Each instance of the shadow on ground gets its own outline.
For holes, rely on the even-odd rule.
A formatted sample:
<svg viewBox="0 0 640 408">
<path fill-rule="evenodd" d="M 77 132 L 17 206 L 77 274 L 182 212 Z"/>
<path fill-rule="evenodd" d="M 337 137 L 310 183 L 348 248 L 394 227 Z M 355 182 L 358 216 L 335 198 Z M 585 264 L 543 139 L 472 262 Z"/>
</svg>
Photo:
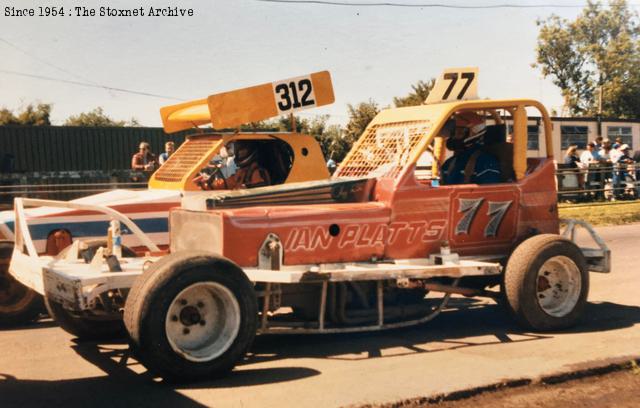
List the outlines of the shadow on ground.
<svg viewBox="0 0 640 408">
<path fill-rule="evenodd" d="M 619 329 L 632 326 L 640 322 L 640 307 L 605 302 L 588 304 L 583 315 L 583 321 L 576 327 L 568 331 L 549 333 L 535 333 L 523 331 L 499 305 L 482 303 L 474 299 L 456 298 L 450 304 L 450 308 L 430 323 L 417 327 L 373 333 L 363 333 L 344 335 L 259 336 L 254 344 L 251 354 L 245 364 L 266 361 L 294 358 L 323 358 L 349 360 L 392 357 L 417 353 L 430 353 L 491 344 L 540 341 L 564 333 L 584 333 Z"/>
<path fill-rule="evenodd" d="M 538 334 L 522 331 L 498 305 L 481 303 L 474 299 L 452 299 L 451 307 L 435 320 L 423 326 L 382 332 L 334 335 L 258 336 L 251 353 L 229 376 L 221 380 L 207 381 L 180 387 L 195 389 L 249 387 L 254 385 L 280 383 L 302 379 L 322 374 L 314 369 L 296 366 L 294 359 L 310 358 L 343 360 L 347 363 L 352 360 L 385 358 L 416 353 L 430 353 L 491 344 L 539 341 L 558 335 L 615 330 L 640 323 L 640 307 L 605 302 L 587 304 L 583 321 L 577 328 L 561 333 L 548 333 Z M 77 341 L 73 347 L 77 354 L 105 372 L 106 376 L 70 380 L 50 381 L 24 380 L 0 373 L 1 406 L 86 406 L 89 400 L 91 406 L 148 406 L 155 405 L 178 406 L 199 406 L 198 403 L 179 393 L 175 386 L 154 380 L 130 355 L 125 342 L 107 344 Z M 291 359 L 291 366 L 274 368 L 255 368 L 256 363 Z"/>
</svg>

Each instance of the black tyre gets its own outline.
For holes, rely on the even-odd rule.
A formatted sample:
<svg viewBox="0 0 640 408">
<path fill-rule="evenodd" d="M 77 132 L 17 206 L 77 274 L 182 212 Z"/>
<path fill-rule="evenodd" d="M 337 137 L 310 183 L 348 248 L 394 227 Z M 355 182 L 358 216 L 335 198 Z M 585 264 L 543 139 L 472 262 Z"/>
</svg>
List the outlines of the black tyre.
<svg viewBox="0 0 640 408">
<path fill-rule="evenodd" d="M 100 340 L 124 337 L 126 333 L 123 323 L 121 319 L 107 319 L 97 316 L 87 316 L 74 313 L 63 308 L 61 304 L 46 297 L 45 302 L 46 308 L 50 315 L 59 325 L 62 329 L 79 338 L 85 340 Z M 87 248 L 80 251 L 80 257 L 87 255 L 87 259 L 92 259 L 99 247 L 106 247 L 106 240 L 102 239 L 92 239 L 85 241 Z M 123 246 L 122 251 L 124 257 L 136 257 L 135 252 L 129 248 Z M 63 256 L 68 252 L 69 248 L 64 248 L 59 255 Z"/>
<path fill-rule="evenodd" d="M 577 323 L 586 304 L 589 288 L 589 275 L 586 262 L 581 251 L 573 242 L 554 234 L 543 234 L 527 239 L 518 246 L 509 258 L 505 272 L 503 290 L 507 308 L 521 325 L 527 328 L 540 331 L 551 331 L 571 327 Z"/>
<path fill-rule="evenodd" d="M 151 371 L 170 381 L 181 382 L 220 377 L 232 369 L 244 356 L 253 342 L 257 326 L 257 302 L 253 286 L 241 269 L 230 260 L 208 253 L 197 251 L 184 251 L 166 256 L 146 270 L 136 281 L 131 289 L 125 306 L 124 321 L 129 334 L 132 348 L 139 361 Z"/>
<path fill-rule="evenodd" d="M 61 304 L 45 297 L 45 302 L 46 308 L 50 315 L 62 329 L 82 340 L 101 340 L 125 337 L 126 333 L 123 323 L 121 319 L 113 320 L 94 317 L 90 317 L 74 313 L 63 308 Z"/>
<path fill-rule="evenodd" d="M 36 292 L 25 286 L 12 277 L 9 272 L 9 266 L 14 246 L 13 242 L 9 241 L 0 241 L 0 326 L 12 326 L 29 323 L 35 320 L 45 312 L 42 296 Z"/>
</svg>

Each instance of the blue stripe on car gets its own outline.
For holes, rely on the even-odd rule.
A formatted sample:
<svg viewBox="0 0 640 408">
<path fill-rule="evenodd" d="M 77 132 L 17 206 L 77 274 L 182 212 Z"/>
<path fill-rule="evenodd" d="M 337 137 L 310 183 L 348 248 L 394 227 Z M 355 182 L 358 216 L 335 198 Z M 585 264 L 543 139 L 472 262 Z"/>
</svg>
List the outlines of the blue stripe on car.
<svg viewBox="0 0 640 408">
<path fill-rule="evenodd" d="M 69 230 L 73 237 L 76 238 L 102 236 L 106 236 L 109 225 L 109 221 L 95 221 L 73 222 L 59 223 L 37 224 L 28 226 L 33 240 L 42 240 L 46 239 L 51 231 L 59 229 L 64 229 Z M 164 233 L 168 232 L 168 217 L 159 218 L 139 219 L 135 220 L 135 224 L 146 233 Z M 14 233 L 14 221 L 9 221 L 5 223 L 9 229 Z M 126 226 L 122 224 L 122 234 L 132 234 Z"/>
</svg>

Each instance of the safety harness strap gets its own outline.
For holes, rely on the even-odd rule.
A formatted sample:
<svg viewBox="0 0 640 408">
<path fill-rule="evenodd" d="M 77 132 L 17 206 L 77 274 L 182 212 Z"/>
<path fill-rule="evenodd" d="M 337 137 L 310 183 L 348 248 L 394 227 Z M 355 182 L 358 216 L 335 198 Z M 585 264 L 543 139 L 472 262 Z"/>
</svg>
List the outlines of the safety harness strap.
<svg viewBox="0 0 640 408">
<path fill-rule="evenodd" d="M 476 163 L 478 158 L 482 153 L 480 150 L 475 150 L 471 155 L 465 167 L 464 172 L 464 183 L 467 184 L 471 183 L 471 179 L 475 172 Z"/>
</svg>

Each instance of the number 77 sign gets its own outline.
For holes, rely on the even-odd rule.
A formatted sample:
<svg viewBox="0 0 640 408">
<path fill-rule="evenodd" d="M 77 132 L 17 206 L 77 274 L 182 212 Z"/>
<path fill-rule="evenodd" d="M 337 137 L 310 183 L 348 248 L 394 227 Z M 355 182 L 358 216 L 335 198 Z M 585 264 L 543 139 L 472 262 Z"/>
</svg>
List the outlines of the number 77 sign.
<svg viewBox="0 0 640 408">
<path fill-rule="evenodd" d="M 446 69 L 438 79 L 435 84 L 434 88 L 430 92 L 425 102 L 425 104 L 463 100 L 478 99 L 477 89 L 478 75 L 478 67 L 470 67 L 468 68 L 454 68 Z"/>
<path fill-rule="evenodd" d="M 307 75 L 222 93 L 209 96 L 207 100 L 213 127 L 219 129 L 236 127 L 242 124 L 259 121 L 283 114 L 288 114 L 333 103 L 335 99 L 330 75 L 328 70 Z"/>
</svg>

